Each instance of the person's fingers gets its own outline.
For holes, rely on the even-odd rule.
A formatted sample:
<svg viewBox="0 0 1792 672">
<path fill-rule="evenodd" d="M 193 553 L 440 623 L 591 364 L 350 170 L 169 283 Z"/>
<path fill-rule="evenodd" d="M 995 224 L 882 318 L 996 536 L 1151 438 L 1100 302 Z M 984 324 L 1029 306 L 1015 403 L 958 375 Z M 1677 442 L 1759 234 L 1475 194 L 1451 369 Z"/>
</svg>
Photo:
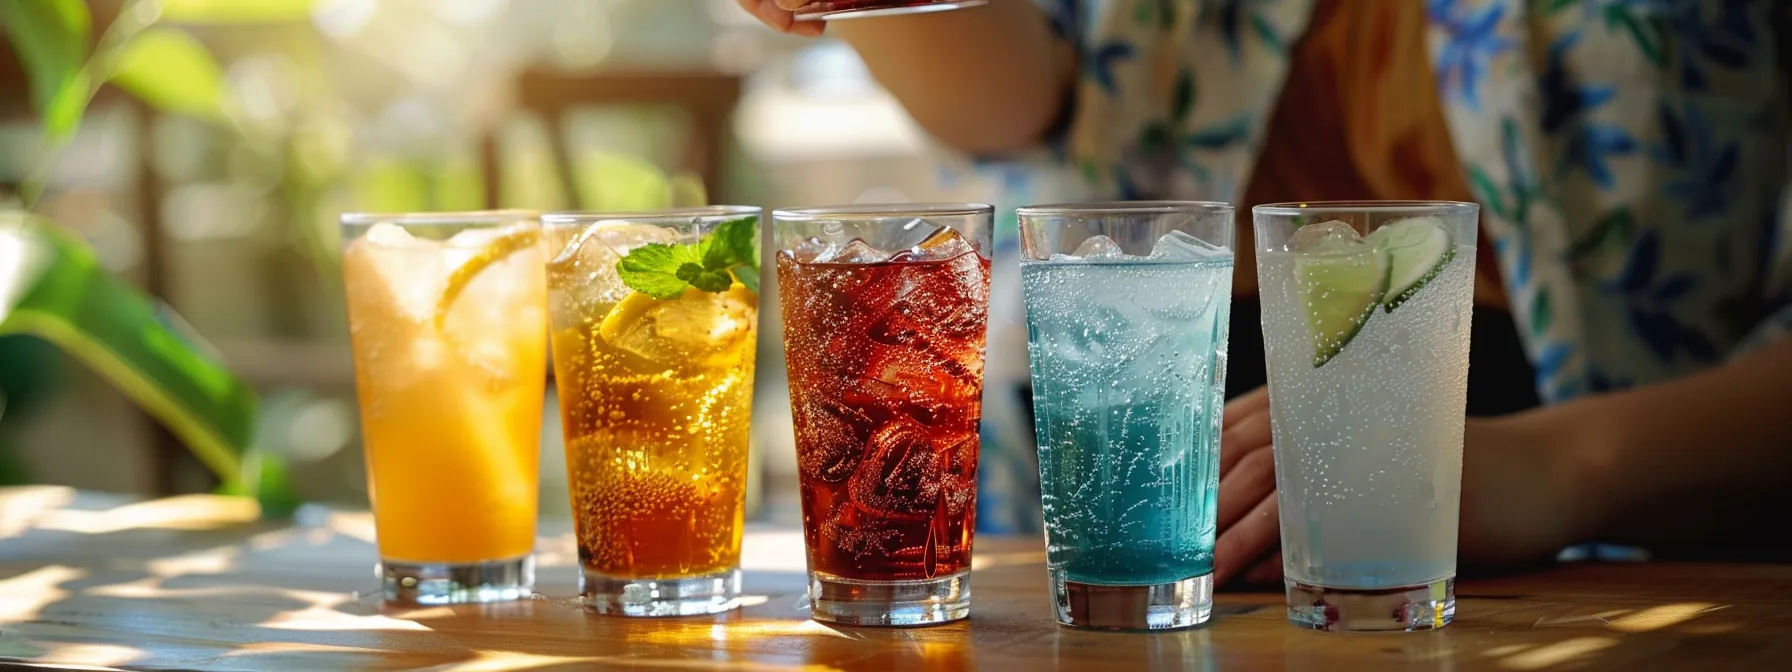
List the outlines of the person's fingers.
<svg viewBox="0 0 1792 672">
<path fill-rule="evenodd" d="M 1283 554 L 1278 551 L 1269 557 L 1261 561 L 1244 574 L 1243 580 L 1249 584 L 1257 585 L 1275 583 L 1279 582 L 1283 573 Z"/>
<path fill-rule="evenodd" d="M 1260 449 L 1251 452 L 1241 459 L 1234 470 L 1221 478 L 1217 495 L 1217 530 L 1226 531 L 1243 517 L 1265 497 L 1275 492 L 1275 476 L 1272 450 Z"/>
<path fill-rule="evenodd" d="M 1259 388 L 1230 400 L 1225 404 L 1222 422 L 1222 427 L 1227 428 L 1231 427 L 1234 423 L 1254 414 L 1267 410 L 1269 405 L 1268 386 L 1260 386 Z"/>
<path fill-rule="evenodd" d="M 1221 436 L 1221 452 L 1219 462 L 1219 475 L 1223 479 L 1246 457 L 1257 452 L 1267 452 L 1272 442 L 1272 436 L 1270 416 L 1267 412 L 1261 412 L 1252 415 L 1223 430 Z"/>
<path fill-rule="evenodd" d="M 771 28 L 788 33 L 812 37 L 821 35 L 826 27 L 822 22 L 808 21 L 795 21 L 791 10 L 808 3 L 809 0 L 737 0 L 739 5 Z"/>
<path fill-rule="evenodd" d="M 1277 497 L 1272 494 L 1261 502 L 1236 524 L 1219 535 L 1215 547 L 1215 585 L 1223 585 L 1248 568 L 1247 564 L 1261 557 L 1279 542 L 1279 509 Z"/>
</svg>

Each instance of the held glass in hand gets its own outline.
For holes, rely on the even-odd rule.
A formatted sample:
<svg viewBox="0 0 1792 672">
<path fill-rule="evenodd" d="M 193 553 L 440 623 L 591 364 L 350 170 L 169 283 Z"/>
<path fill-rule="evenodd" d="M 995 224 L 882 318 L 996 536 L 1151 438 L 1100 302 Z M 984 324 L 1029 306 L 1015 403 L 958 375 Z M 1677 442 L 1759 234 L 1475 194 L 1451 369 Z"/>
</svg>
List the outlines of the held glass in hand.
<svg viewBox="0 0 1792 672">
<path fill-rule="evenodd" d="M 837 20 L 855 18 L 865 18 L 935 12 L 986 5 L 988 0 L 822 0 L 806 4 L 795 11 L 795 19 L 800 20 Z"/>
</svg>

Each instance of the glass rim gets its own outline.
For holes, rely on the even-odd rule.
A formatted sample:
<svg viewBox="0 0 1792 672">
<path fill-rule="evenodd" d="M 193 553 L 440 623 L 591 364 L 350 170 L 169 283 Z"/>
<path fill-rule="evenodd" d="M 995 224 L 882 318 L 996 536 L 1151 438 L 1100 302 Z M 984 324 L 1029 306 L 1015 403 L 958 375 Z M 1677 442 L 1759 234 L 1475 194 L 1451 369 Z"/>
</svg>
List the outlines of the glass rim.
<svg viewBox="0 0 1792 672">
<path fill-rule="evenodd" d="M 382 223 L 391 223 L 403 226 L 430 226 L 485 225 L 512 223 L 525 220 L 540 222 L 541 215 L 539 211 L 523 209 L 498 209 L 493 210 L 430 212 L 355 212 L 343 213 L 340 217 L 340 225 L 349 226 L 372 225 Z"/>
<path fill-rule="evenodd" d="M 908 215 L 933 216 L 959 216 L 994 215 L 994 206 L 986 203 L 970 202 L 923 202 L 919 203 L 885 203 L 815 206 L 777 209 L 773 213 L 773 219 L 783 221 L 848 220 L 869 220 L 893 218 Z"/>
<path fill-rule="evenodd" d="M 1169 214 L 1208 210 L 1237 210 L 1233 204 L 1215 201 L 1190 201 L 1157 200 L 1153 201 L 1106 201 L 1059 203 L 1025 206 L 1016 209 L 1017 217 L 1041 217 L 1075 215 L 1130 215 Z"/>
<path fill-rule="evenodd" d="M 675 219 L 680 220 L 709 217 L 762 216 L 765 208 L 757 206 L 735 205 L 712 205 L 656 210 L 618 211 L 557 211 L 540 215 L 545 226 L 561 226 L 593 223 L 603 221 L 649 221 Z"/>
<path fill-rule="evenodd" d="M 1433 213 L 1464 214 L 1478 210 L 1479 204 L 1471 202 L 1440 200 L 1335 200 L 1269 203 L 1253 206 L 1252 215 L 1293 216 L 1314 213 L 1335 213 L 1344 212 L 1367 213 L 1399 213 L 1404 214 Z"/>
</svg>

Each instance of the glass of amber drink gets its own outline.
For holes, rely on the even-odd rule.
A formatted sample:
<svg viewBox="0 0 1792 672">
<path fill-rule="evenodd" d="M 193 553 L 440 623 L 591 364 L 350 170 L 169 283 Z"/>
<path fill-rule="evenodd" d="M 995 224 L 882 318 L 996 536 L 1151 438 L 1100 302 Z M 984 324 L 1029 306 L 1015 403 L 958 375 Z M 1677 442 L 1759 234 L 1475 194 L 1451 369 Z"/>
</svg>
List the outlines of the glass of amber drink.
<svg viewBox="0 0 1792 672">
<path fill-rule="evenodd" d="M 747 207 L 712 207 L 645 213 L 548 215 L 544 219 L 551 258 L 547 265 L 550 323 L 580 561 L 582 601 L 591 612 L 632 616 L 682 616 L 723 612 L 738 606 L 758 302 L 760 209 Z"/>
<path fill-rule="evenodd" d="M 546 302 L 538 216 L 524 212 L 349 214 L 342 217 L 345 287 L 369 481 L 385 600 L 404 603 L 447 604 L 507 600 L 528 596 L 533 583 L 533 550 L 537 519 L 539 445 L 546 374 Z"/>
<path fill-rule="evenodd" d="M 793 209 L 776 211 L 777 265 L 809 570 L 811 613 L 814 620 L 854 625 L 915 626 L 954 621 L 968 616 L 990 268 L 991 206 L 979 204 L 915 204 Z"/>
</svg>

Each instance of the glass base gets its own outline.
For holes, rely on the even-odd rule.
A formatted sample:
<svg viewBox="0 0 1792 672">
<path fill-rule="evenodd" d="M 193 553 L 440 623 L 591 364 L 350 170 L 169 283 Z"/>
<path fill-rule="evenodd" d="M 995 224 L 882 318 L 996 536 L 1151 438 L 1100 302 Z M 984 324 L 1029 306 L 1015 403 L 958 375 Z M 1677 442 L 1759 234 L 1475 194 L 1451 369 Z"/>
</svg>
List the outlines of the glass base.
<svg viewBox="0 0 1792 672">
<path fill-rule="evenodd" d="M 864 9 L 827 10 L 804 12 L 797 12 L 794 18 L 799 21 L 853 19 L 935 12 L 986 5 L 988 0 L 961 0 L 957 2 L 949 2 Z"/>
<path fill-rule="evenodd" d="M 633 579 L 609 577 L 588 568 L 581 573 L 580 599 L 586 610 L 592 613 L 636 617 L 669 617 L 706 615 L 726 612 L 739 607 L 742 590 L 742 576 L 739 568 L 706 576 L 671 579 Z"/>
<path fill-rule="evenodd" d="M 929 580 L 891 581 L 862 581 L 843 578 L 819 572 L 811 572 L 808 593 L 812 619 L 821 622 L 858 626 L 887 626 L 902 627 L 935 625 L 964 619 L 969 616 L 970 594 L 969 570 Z"/>
<path fill-rule="evenodd" d="M 1422 631 L 1441 628 L 1453 622 L 1455 609 L 1454 578 L 1448 577 L 1428 584 L 1384 589 L 1327 588 L 1286 579 L 1289 621 L 1295 625 L 1316 630 L 1357 632 Z"/>
<path fill-rule="evenodd" d="M 1108 630 L 1162 630 L 1192 627 L 1207 622 L 1211 617 L 1213 597 L 1213 580 L 1210 574 L 1162 584 L 1129 586 L 1090 584 L 1072 581 L 1061 571 L 1052 571 L 1049 576 L 1054 598 L 1054 614 L 1058 623 L 1068 626 Z"/>
<path fill-rule="evenodd" d="M 531 595 L 535 577 L 535 567 L 532 555 L 514 559 L 469 563 L 417 563 L 382 560 L 378 570 L 382 581 L 383 599 L 388 602 L 428 606 L 498 602 L 524 599 Z"/>
</svg>

